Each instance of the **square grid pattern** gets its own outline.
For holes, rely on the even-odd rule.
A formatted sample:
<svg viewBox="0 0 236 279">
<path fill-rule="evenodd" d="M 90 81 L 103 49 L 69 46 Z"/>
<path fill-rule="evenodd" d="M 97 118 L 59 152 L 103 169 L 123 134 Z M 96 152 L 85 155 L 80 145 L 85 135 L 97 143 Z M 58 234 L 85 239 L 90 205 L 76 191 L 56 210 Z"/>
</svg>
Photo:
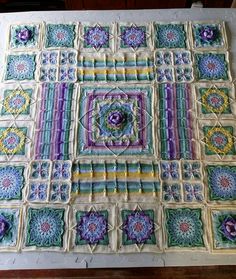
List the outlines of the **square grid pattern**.
<svg viewBox="0 0 236 279">
<path fill-rule="evenodd" d="M 12 24 L 9 28 L 8 45 L 5 54 L 5 68 L 0 89 L 0 250 L 24 251 L 41 250 L 68 252 L 101 253 L 152 252 L 198 250 L 208 253 L 219 253 L 236 252 L 236 142 L 236 107 L 234 86 L 231 75 L 225 22 L 156 22 L 139 24 L 123 22 L 102 24 L 77 22 L 59 23 L 42 22 L 27 24 Z"/>
</svg>

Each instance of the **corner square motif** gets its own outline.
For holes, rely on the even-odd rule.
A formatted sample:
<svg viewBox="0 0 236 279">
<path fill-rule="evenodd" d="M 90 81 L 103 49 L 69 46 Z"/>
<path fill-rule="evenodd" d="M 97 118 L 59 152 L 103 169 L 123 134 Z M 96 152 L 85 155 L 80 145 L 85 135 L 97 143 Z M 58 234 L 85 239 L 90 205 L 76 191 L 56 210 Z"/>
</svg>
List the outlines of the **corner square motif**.
<svg viewBox="0 0 236 279">
<path fill-rule="evenodd" d="M 192 40 L 192 44 L 193 48 L 200 49 L 212 49 L 227 48 L 227 46 L 225 30 L 224 22 L 193 22 L 192 24 L 191 22 Z"/>
<path fill-rule="evenodd" d="M 223 164 L 216 164 L 212 165 L 207 165 L 206 168 L 207 181 L 206 179 L 209 199 L 211 201 L 219 201 L 223 202 L 228 201 L 232 201 L 236 200 L 236 167 L 235 165 Z"/>
<path fill-rule="evenodd" d="M 186 28 L 184 24 L 179 23 L 173 24 L 156 24 L 154 25 L 155 35 L 155 44 L 156 48 L 186 48 L 188 47 L 187 40 L 186 32 Z"/>
<path fill-rule="evenodd" d="M 19 223 L 21 212 L 20 208 L 14 207 L 9 208 L 5 207 L 1 207 L 0 210 L 0 223 L 1 227 L 0 240 L 0 250 L 3 250 L 14 251 L 18 250 L 19 236 Z"/>
<path fill-rule="evenodd" d="M 187 248 L 191 249 L 202 248 L 205 246 L 204 241 L 204 231 L 202 217 L 202 212 L 201 208 L 165 208 L 165 223 L 167 242 L 166 244 L 168 248 L 174 247 L 183 248 Z"/>
<path fill-rule="evenodd" d="M 42 161 L 38 160 L 40 161 L 31 161 L 30 168 L 30 174 L 29 178 L 35 180 L 48 180 L 50 179 L 51 167 L 51 161 L 45 161 L 47 160 Z"/>
<path fill-rule="evenodd" d="M 152 129 L 152 111 L 151 107 L 152 101 L 152 88 L 148 87 L 121 87 L 117 88 L 101 87 L 82 87 L 79 102 L 78 132 L 77 145 L 77 155 L 136 155 L 154 155 Z"/>
<path fill-rule="evenodd" d="M 56 47 L 56 48 L 61 47 L 73 48 L 74 46 L 76 25 L 74 24 L 47 24 L 46 27 L 45 44 L 45 48 L 49 48 Z"/>
<path fill-rule="evenodd" d="M 47 207 L 41 208 L 34 206 L 27 209 L 26 225 L 25 230 L 24 249 L 27 250 L 33 249 L 60 250 L 66 250 L 66 235 L 67 223 L 66 225 L 67 208 L 57 207 Z"/>
<path fill-rule="evenodd" d="M 210 210 L 209 217 L 211 223 L 212 235 L 212 251 L 217 253 L 221 252 L 222 254 L 222 251 L 231 253 L 236 251 L 236 237 L 235 233 L 236 219 L 236 210 L 233 208 L 227 208 L 221 207 L 223 208 L 213 208 Z"/>
<path fill-rule="evenodd" d="M 44 181 L 40 181 L 36 180 L 37 181 L 30 181 L 28 188 L 27 200 L 30 202 L 34 202 L 32 203 L 38 202 L 42 203 L 43 202 L 47 202 L 48 200 L 48 191 L 49 187 L 48 183 Z"/>
<path fill-rule="evenodd" d="M 24 194 L 23 190 L 25 186 L 25 176 L 26 166 L 22 165 L 17 165 L 9 164 L 5 165 L 1 164 L 0 167 L 0 200 L 2 204 L 4 201 L 8 202 L 21 201 L 23 200 Z"/>
<path fill-rule="evenodd" d="M 228 60 L 228 53 L 207 52 L 203 52 L 201 53 L 196 53 L 194 54 L 195 66 L 195 70 L 196 80 L 217 81 L 230 81 L 231 79 L 230 70 Z"/>
<path fill-rule="evenodd" d="M 16 80 L 20 81 L 29 80 L 35 80 L 36 64 L 35 58 L 36 60 L 36 55 L 34 54 L 18 54 L 14 55 L 12 54 L 7 56 L 5 78 L 6 81 L 11 80 Z"/>
<path fill-rule="evenodd" d="M 9 46 L 10 48 L 15 50 L 22 49 L 28 49 L 37 48 L 39 47 L 40 39 L 40 27 L 39 25 L 29 24 L 23 24 L 21 25 L 12 25 L 10 28 L 10 39 Z"/>
</svg>

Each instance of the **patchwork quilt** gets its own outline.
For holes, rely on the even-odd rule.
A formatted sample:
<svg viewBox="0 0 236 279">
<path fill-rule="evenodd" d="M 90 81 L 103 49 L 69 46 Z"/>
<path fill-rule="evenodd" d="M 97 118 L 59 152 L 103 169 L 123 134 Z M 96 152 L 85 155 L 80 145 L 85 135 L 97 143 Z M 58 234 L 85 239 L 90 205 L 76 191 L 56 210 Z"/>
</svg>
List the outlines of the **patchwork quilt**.
<svg viewBox="0 0 236 279">
<path fill-rule="evenodd" d="M 172 251 L 201 251 L 207 253 L 236 253 L 236 116 L 235 91 L 230 69 L 227 40 L 224 22 L 204 22 L 156 22 L 139 24 L 133 23 L 91 23 L 83 22 L 53 23 L 47 22 L 12 24 L 9 28 L 9 35 L 5 53 L 5 70 L 2 80 L 0 92 L 0 251 L 51 251 L 93 253 L 157 252 Z"/>
</svg>

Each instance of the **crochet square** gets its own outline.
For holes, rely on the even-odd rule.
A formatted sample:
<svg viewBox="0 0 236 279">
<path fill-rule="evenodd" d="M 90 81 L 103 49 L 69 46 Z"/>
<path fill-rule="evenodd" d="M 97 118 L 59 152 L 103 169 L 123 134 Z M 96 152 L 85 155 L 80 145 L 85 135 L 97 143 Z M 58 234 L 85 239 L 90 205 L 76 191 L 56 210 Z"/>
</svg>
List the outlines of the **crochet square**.
<svg viewBox="0 0 236 279">
<path fill-rule="evenodd" d="M 10 208 L 6 207 L 1 207 L 0 210 L 0 223 L 1 227 L 0 236 L 0 250 L 16 250 L 18 249 L 19 237 L 19 223 L 21 212 L 20 214 L 21 210 L 18 208 L 14 206 Z"/>
<path fill-rule="evenodd" d="M 236 166 L 228 164 L 218 164 L 210 165 L 210 164 L 206 166 L 207 184 L 208 194 L 210 202 L 211 201 L 218 201 L 223 202 L 228 201 L 232 201 L 236 200 Z"/>
<path fill-rule="evenodd" d="M 194 249 L 203 247 L 205 246 L 204 241 L 204 231 L 202 217 L 202 210 L 199 208 L 165 208 L 165 225 L 167 241 L 166 245 L 169 248 L 173 247 Z"/>
<path fill-rule="evenodd" d="M 40 27 L 39 25 L 31 24 L 22 24 L 18 25 L 12 25 L 10 28 L 9 43 L 9 47 L 12 49 L 16 50 L 21 49 L 25 49 L 38 48 L 40 45 Z"/>
<path fill-rule="evenodd" d="M 89 211 L 76 211 L 77 232 L 75 241 L 75 245 L 107 245 L 109 244 L 108 231 L 108 211 L 106 210 L 103 210 L 99 211 L 95 211 L 97 212 Z"/>
<path fill-rule="evenodd" d="M 192 94 L 190 85 L 185 83 L 181 84 L 174 84 L 167 83 L 163 84 L 160 84 L 158 88 L 159 104 L 159 130 L 161 158 L 165 160 L 191 159 L 196 159 L 197 155 L 197 148 L 194 139 L 196 137 L 194 134 L 194 117 L 191 111 L 193 107 Z"/>
<path fill-rule="evenodd" d="M 25 166 L 23 165 L 18 164 L 14 165 L 10 164 L 5 165 L 1 164 L 0 167 L 0 199 L 2 204 L 5 201 L 9 202 L 10 201 L 22 201 L 23 199 L 23 190 L 25 186 Z"/>
<path fill-rule="evenodd" d="M 39 208 L 35 206 L 27 208 L 27 213 L 25 233 L 25 237 L 24 244 L 26 249 L 37 249 L 39 248 L 51 250 L 56 250 L 54 249 L 60 250 L 65 249 L 65 241 L 66 233 L 65 233 L 67 226 L 65 221 L 66 215 L 66 209 L 58 207 L 47 207 Z"/>
<path fill-rule="evenodd" d="M 0 127 L 0 155 L 25 155 L 25 143 L 27 135 L 27 128 L 25 127 L 8 127 L 10 128 L 4 127 Z"/>
<path fill-rule="evenodd" d="M 43 83 L 39 89 L 40 99 L 36 124 L 36 129 L 34 143 L 35 141 L 34 150 L 35 152 L 34 159 L 68 160 L 72 158 L 72 146 L 74 118 L 74 106 L 75 104 L 73 94 L 74 96 L 74 84 L 70 83 Z"/>
<path fill-rule="evenodd" d="M 217 86 L 212 86 L 208 84 L 204 83 L 205 84 L 199 84 L 195 86 L 196 94 L 197 97 L 198 113 L 201 118 L 214 119 L 221 119 L 234 118 L 235 112 L 236 112 L 235 107 L 235 98 L 234 87 L 230 84 L 226 83 L 222 83 Z"/>
<path fill-rule="evenodd" d="M 84 29 L 84 33 L 83 37 L 84 41 L 83 47 L 86 48 L 93 48 L 96 50 L 100 49 L 101 48 L 109 48 L 109 26 L 100 26 L 96 25 L 94 26 L 85 26 Z"/>
<path fill-rule="evenodd" d="M 45 44 L 45 48 L 53 48 L 53 47 L 57 48 L 61 47 L 72 48 L 76 45 L 74 43 L 76 35 L 75 33 L 76 28 L 76 24 L 47 24 L 46 27 Z"/>
<path fill-rule="evenodd" d="M 181 187 L 180 183 L 175 182 L 177 183 L 172 182 L 171 184 L 169 183 L 163 182 L 162 185 L 162 202 L 167 202 L 178 203 L 182 201 L 182 194 Z"/>
<path fill-rule="evenodd" d="M 93 206 L 90 204 L 81 204 L 73 207 L 71 213 L 71 223 L 70 246 L 70 251 L 90 253 L 99 253 L 114 252 L 116 248 L 116 244 L 114 241 L 116 233 L 115 227 L 115 209 L 114 205 L 108 204 L 101 204 L 97 203 Z"/>
<path fill-rule="evenodd" d="M 202 166 L 200 161 L 182 161 L 182 179 L 185 180 L 189 181 L 190 180 L 201 180 L 202 178 Z"/>
<path fill-rule="evenodd" d="M 71 161 L 53 161 L 52 171 L 51 178 L 53 180 L 70 180 L 71 176 Z"/>
<path fill-rule="evenodd" d="M 58 64 L 58 59 L 59 55 L 58 51 L 43 51 L 40 53 L 39 60 L 41 65 L 44 66 L 54 66 Z"/>
<path fill-rule="evenodd" d="M 160 229 L 160 213 L 159 208 L 147 203 L 143 204 L 142 203 L 138 205 L 134 204 L 120 204 L 118 214 L 118 224 L 119 228 L 118 233 L 119 241 L 118 248 L 118 252 L 150 252 L 159 251 L 162 249 L 161 245 L 162 235 Z"/>
<path fill-rule="evenodd" d="M 225 27 L 223 22 L 193 22 L 192 24 L 191 22 L 192 34 L 192 42 L 193 48 L 209 49 L 216 48 L 216 49 L 223 48 L 227 48 L 227 45 L 225 31 Z"/>
<path fill-rule="evenodd" d="M 70 199 L 70 194 L 71 190 L 70 183 L 65 181 L 61 182 L 57 182 L 55 181 L 51 183 L 50 190 L 50 202 L 59 203 L 64 203 L 69 201 Z"/>
<path fill-rule="evenodd" d="M 152 113 L 151 109 L 152 97 L 152 87 L 121 87 L 117 88 L 107 87 L 82 87 L 79 102 L 77 150 L 77 155 L 137 155 L 154 155 L 152 131 Z"/>
<path fill-rule="evenodd" d="M 196 53 L 194 54 L 195 64 L 195 74 L 196 80 L 217 81 L 227 81 L 231 80 L 230 70 L 228 60 L 228 53 L 227 53 L 205 52 L 203 53 Z"/>
<path fill-rule="evenodd" d="M 42 203 L 43 202 L 47 202 L 48 200 L 48 192 L 49 186 L 47 182 L 43 181 L 39 181 L 35 180 L 37 181 L 30 181 L 28 188 L 27 200 L 30 202 L 38 202 Z"/>
<path fill-rule="evenodd" d="M 0 93 L 0 120 L 18 120 L 29 121 L 34 119 L 36 106 L 36 88 L 35 84 L 26 83 L 17 87 L 15 84 L 6 84 L 1 88 Z"/>
<path fill-rule="evenodd" d="M 123 23 L 119 23 L 118 26 L 118 31 L 117 50 L 124 52 L 137 51 L 139 51 L 152 50 L 153 46 L 152 47 L 151 34 L 151 26 L 148 24 L 143 24 Z"/>
<path fill-rule="evenodd" d="M 35 58 L 36 60 L 36 55 L 34 54 L 11 54 L 7 56 L 6 64 L 5 79 L 6 81 L 11 80 L 23 81 L 26 80 L 35 80 L 36 63 Z"/>
<path fill-rule="evenodd" d="M 179 162 L 177 161 L 170 161 L 172 162 L 166 161 L 161 161 L 160 165 L 161 173 L 161 179 L 165 181 L 171 180 L 169 181 L 175 180 L 179 180 L 180 178 L 180 169 Z"/>
<path fill-rule="evenodd" d="M 75 161 L 72 167 L 72 194 L 75 202 L 93 201 L 104 200 L 114 201 L 123 200 L 141 200 L 148 196 L 149 200 L 156 200 L 160 187 L 159 170 L 157 162 L 153 161 L 140 161 L 134 160 L 130 161 L 124 160 L 112 160 L 106 161 L 88 160 L 84 160 Z M 128 181 L 123 181 L 125 177 Z"/>
<path fill-rule="evenodd" d="M 40 160 L 42 161 L 31 161 L 30 168 L 30 173 L 29 178 L 35 180 L 46 180 L 50 179 L 51 162 L 49 161 L 44 161 Z"/>
<path fill-rule="evenodd" d="M 234 134 L 234 127 L 232 126 L 227 126 L 223 125 L 225 126 L 204 126 L 203 128 L 205 147 L 205 154 L 208 155 L 213 155 L 217 154 L 221 156 L 228 155 L 234 155 L 236 154 Z"/>
<path fill-rule="evenodd" d="M 236 212 L 234 208 L 222 208 L 218 207 L 220 208 L 214 208 L 210 210 L 210 218 L 212 230 L 212 246 L 213 252 L 220 252 L 222 251 L 235 252 L 236 244 L 235 228 L 236 220 Z"/>
<path fill-rule="evenodd" d="M 183 185 L 184 198 L 184 202 L 197 202 L 199 203 L 204 201 L 204 186 L 202 183 L 194 182 L 184 182 Z"/>
<path fill-rule="evenodd" d="M 180 23 L 172 24 L 166 24 L 162 23 L 164 24 L 156 24 L 154 25 L 155 37 L 155 44 L 156 48 L 188 48 L 186 31 L 185 25 Z"/>
<path fill-rule="evenodd" d="M 41 67 L 39 73 L 39 81 L 42 82 L 56 82 L 58 78 L 57 79 L 58 74 L 58 70 L 57 67 Z"/>
</svg>

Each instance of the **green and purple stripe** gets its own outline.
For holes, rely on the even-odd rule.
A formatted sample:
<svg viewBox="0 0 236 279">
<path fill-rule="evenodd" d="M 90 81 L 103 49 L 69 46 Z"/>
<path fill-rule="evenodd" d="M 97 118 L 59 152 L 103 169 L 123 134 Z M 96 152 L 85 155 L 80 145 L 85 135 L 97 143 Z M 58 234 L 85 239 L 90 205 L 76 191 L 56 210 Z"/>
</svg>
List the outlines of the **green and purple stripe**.
<svg viewBox="0 0 236 279">
<path fill-rule="evenodd" d="M 70 149 L 69 151 L 71 124 L 71 106 L 73 94 L 73 84 L 65 83 L 43 83 L 40 88 L 40 104 L 36 126 L 35 149 L 35 159 L 44 159 L 59 160 L 57 159 L 65 160 L 70 159 Z"/>
<path fill-rule="evenodd" d="M 168 83 L 164 84 L 159 84 L 159 98 L 160 124 L 161 158 L 166 160 L 183 159 L 196 159 L 196 155 L 195 144 L 193 140 L 193 121 L 191 113 L 192 105 L 191 92 L 191 88 L 189 84 L 173 84 Z"/>
</svg>

